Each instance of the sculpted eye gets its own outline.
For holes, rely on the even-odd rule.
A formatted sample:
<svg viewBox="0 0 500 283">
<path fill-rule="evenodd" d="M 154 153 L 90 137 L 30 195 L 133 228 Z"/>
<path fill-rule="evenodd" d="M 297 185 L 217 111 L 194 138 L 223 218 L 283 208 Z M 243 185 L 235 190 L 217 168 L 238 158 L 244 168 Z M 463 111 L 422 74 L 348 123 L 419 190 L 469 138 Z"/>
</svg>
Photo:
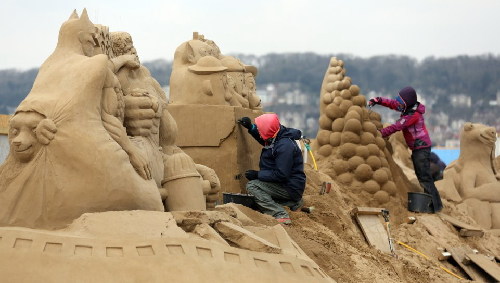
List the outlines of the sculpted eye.
<svg viewBox="0 0 500 283">
<path fill-rule="evenodd" d="M 11 130 L 11 134 L 15 136 L 16 135 L 19 133 L 19 130 L 15 128 L 12 128 Z"/>
</svg>

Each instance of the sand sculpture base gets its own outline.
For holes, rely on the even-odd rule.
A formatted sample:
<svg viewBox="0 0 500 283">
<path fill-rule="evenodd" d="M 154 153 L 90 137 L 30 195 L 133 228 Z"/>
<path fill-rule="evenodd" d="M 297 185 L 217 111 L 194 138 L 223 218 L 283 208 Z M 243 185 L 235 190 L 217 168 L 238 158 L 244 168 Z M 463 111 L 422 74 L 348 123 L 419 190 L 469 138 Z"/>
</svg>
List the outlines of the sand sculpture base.
<svg viewBox="0 0 500 283">
<path fill-rule="evenodd" d="M 211 230 L 216 240 L 202 238 L 203 233 L 196 229 L 198 234 L 185 232 L 188 222 L 193 222 L 189 212 L 176 213 L 141 211 L 124 211 L 86 214 L 74 221 L 67 229 L 55 231 L 34 230 L 25 228 L 7 227 L 0 227 L 0 278 L 8 278 L 10 282 L 67 282 L 70 277 L 80 282 L 270 282 L 333 282 L 288 236 L 282 226 L 267 227 L 247 226 L 256 233 L 246 230 L 239 220 L 223 212 L 215 212 L 196 216 L 203 222 L 193 226 L 200 227 L 205 225 L 205 236 Z M 230 234 L 226 233 L 227 227 L 247 234 L 265 244 L 267 239 L 267 246 L 275 247 L 272 253 L 232 247 L 221 238 L 211 226 L 226 225 L 226 230 L 218 229 L 223 237 L 231 238 Z M 240 214 L 242 219 L 248 219 L 239 211 L 233 215 Z"/>
<path fill-rule="evenodd" d="M 245 116 L 250 117 L 252 120 L 264 112 L 238 107 L 215 105 L 186 105 L 170 104 L 167 108 L 176 121 L 179 129 L 176 144 L 184 150 L 196 163 L 203 164 L 214 169 L 221 182 L 221 189 L 225 192 L 239 193 L 244 192 L 247 181 L 244 175 L 245 171 L 251 169 L 258 170 L 258 166 L 261 147 L 248 133 L 246 129 L 237 124 L 237 120 Z"/>
</svg>

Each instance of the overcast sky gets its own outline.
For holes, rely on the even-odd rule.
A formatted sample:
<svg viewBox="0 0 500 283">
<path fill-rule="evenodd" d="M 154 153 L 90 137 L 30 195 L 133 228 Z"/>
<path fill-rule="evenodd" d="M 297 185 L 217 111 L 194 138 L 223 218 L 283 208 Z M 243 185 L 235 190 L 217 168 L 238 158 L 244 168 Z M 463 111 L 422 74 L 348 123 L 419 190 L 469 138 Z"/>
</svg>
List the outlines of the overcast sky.
<svg viewBox="0 0 500 283">
<path fill-rule="evenodd" d="M 2 0 L 0 7 L 0 32 L 2 43 L 0 49 L 0 69 L 12 68 L 23 69 L 40 66 L 51 53 L 56 45 L 59 27 L 76 8 L 79 14 L 86 7 L 92 22 L 109 26 L 111 31 L 126 31 L 131 34 L 142 61 L 162 58 L 171 60 L 177 46 L 192 37 L 192 32 L 197 31 L 216 42 L 224 54 L 241 53 L 261 55 L 272 52 L 314 52 L 322 54 L 347 53 L 363 57 L 392 54 L 407 55 L 420 59 L 430 56 L 447 57 L 459 55 L 500 54 L 500 0 L 342 0 L 179 0 L 106 1 L 100 0 L 72 1 L 68 0 Z"/>
</svg>

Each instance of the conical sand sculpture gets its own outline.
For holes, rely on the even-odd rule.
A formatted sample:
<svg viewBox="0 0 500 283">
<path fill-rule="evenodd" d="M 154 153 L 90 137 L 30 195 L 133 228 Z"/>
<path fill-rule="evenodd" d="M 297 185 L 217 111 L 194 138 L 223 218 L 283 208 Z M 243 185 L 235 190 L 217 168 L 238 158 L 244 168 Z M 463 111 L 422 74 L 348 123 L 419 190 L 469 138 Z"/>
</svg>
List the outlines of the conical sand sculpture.
<svg viewBox="0 0 500 283">
<path fill-rule="evenodd" d="M 360 88 L 352 83 L 351 78 L 345 75 L 346 71 L 342 61 L 333 57 L 330 62 L 324 78 L 321 90 L 319 128 L 317 136 L 317 147 L 316 154 L 321 170 L 337 181 L 355 190 L 362 190 L 371 194 L 375 200 L 382 204 L 390 200 L 390 196 L 396 195 L 396 187 L 392 179 L 391 171 L 384 152 L 386 143 L 378 130 L 382 127 L 380 120 L 380 115 L 367 109 L 365 96 L 360 93 Z"/>
</svg>

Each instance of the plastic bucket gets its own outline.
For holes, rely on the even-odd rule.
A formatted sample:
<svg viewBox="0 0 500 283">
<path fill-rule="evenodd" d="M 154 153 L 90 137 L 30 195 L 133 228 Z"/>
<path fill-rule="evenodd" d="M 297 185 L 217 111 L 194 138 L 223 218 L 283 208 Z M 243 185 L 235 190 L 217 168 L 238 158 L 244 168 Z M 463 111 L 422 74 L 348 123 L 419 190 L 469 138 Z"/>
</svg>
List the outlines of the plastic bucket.
<svg viewBox="0 0 500 283">
<path fill-rule="evenodd" d="M 255 206 L 254 196 L 252 195 L 245 194 L 229 193 L 223 193 L 223 202 L 224 204 L 229 203 L 234 203 L 243 205 L 250 208 L 254 208 Z"/>
<path fill-rule="evenodd" d="M 408 192 L 408 210 L 414 212 L 432 213 L 433 212 L 432 201 L 432 197 L 430 194 L 415 192 Z"/>
</svg>

